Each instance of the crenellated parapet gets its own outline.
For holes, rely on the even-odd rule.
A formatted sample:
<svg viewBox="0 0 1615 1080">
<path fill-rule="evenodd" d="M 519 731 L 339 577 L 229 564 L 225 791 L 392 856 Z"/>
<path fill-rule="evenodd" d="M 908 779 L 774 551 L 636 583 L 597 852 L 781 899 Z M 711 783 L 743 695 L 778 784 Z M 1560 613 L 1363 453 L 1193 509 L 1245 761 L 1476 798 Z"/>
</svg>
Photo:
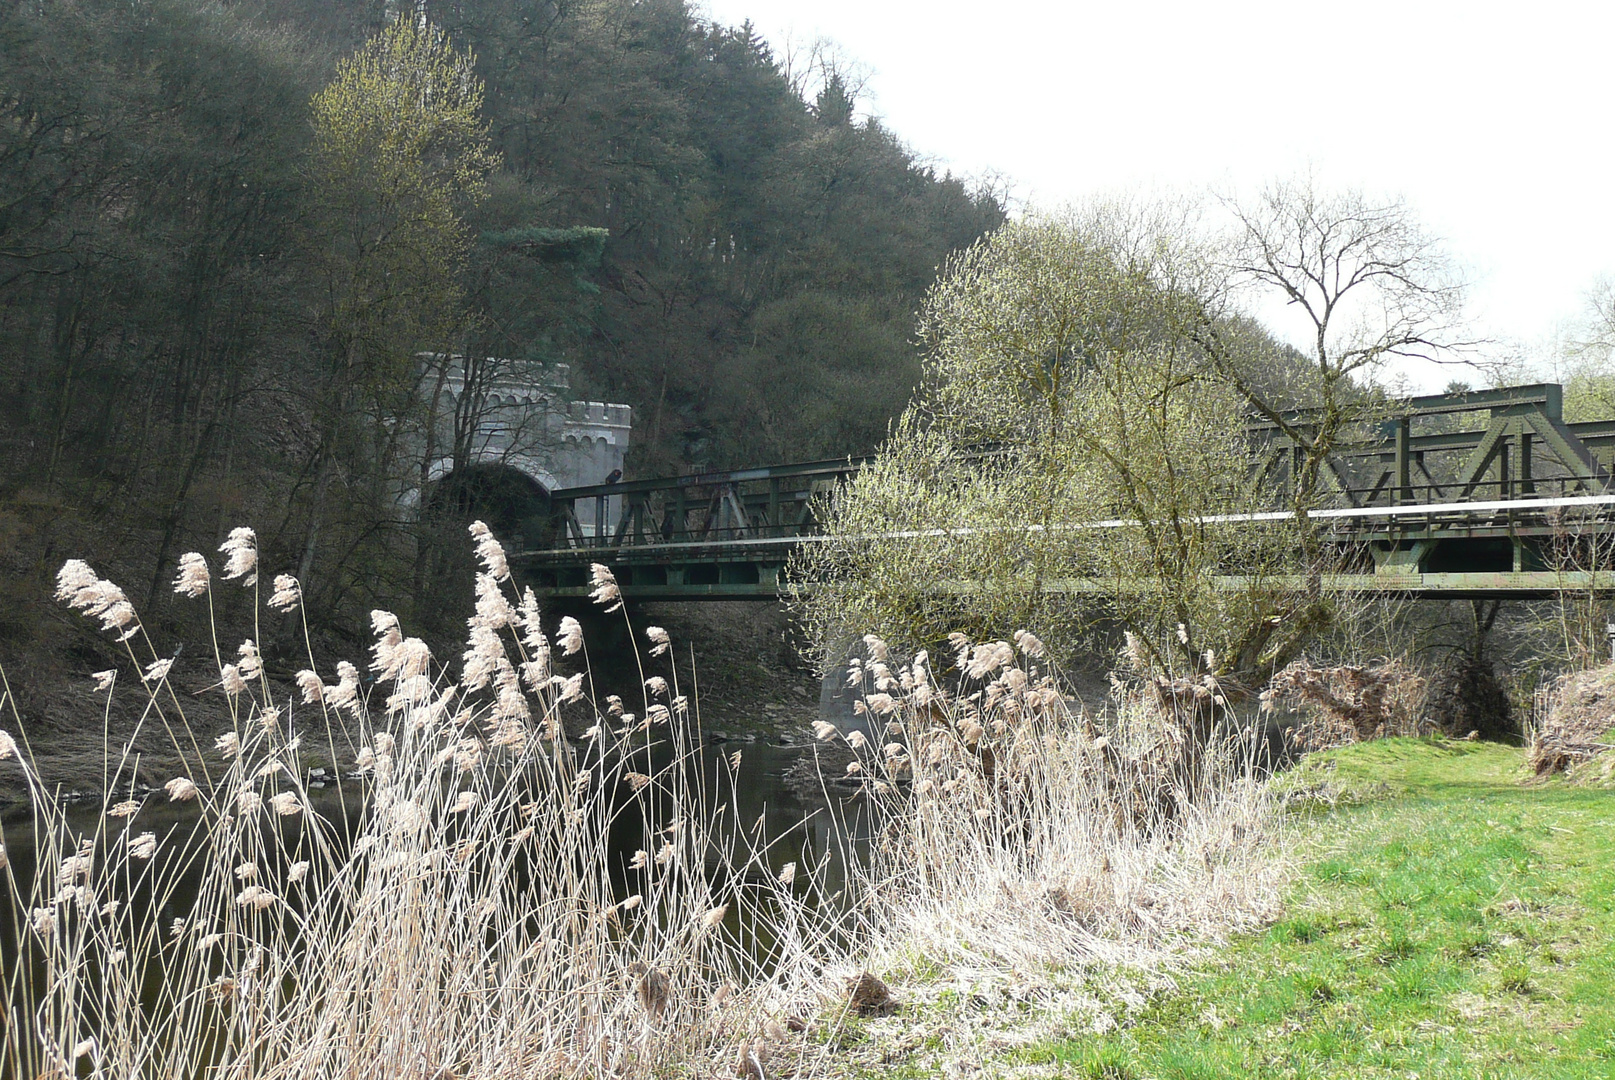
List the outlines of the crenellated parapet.
<svg viewBox="0 0 1615 1080">
<path fill-rule="evenodd" d="M 427 423 L 417 438 L 425 452 L 429 440 L 432 459 L 427 468 L 427 483 L 432 486 L 461 470 L 513 470 L 546 494 L 559 488 L 600 484 L 621 475 L 632 432 L 632 408 L 627 404 L 571 399 L 569 365 L 525 363 L 495 358 L 467 358 L 423 354 L 422 396 Z M 612 500 L 597 500 L 578 512 L 591 521 L 596 513 L 613 514 L 620 509 Z M 406 491 L 403 500 L 414 504 L 420 499 L 420 491 Z"/>
<path fill-rule="evenodd" d="M 554 458 L 555 476 L 561 488 L 601 483 L 615 470 L 621 470 L 630 440 L 633 410 L 626 404 L 575 400 L 567 403 L 561 443 Z"/>
</svg>

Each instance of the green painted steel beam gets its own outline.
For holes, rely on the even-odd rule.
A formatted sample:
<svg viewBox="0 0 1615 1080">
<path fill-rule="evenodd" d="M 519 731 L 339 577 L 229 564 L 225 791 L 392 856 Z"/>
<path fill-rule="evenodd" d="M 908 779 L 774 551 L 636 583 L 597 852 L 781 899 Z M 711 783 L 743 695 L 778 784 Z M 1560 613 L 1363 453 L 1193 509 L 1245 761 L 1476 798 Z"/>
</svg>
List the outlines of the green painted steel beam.
<svg viewBox="0 0 1615 1080">
<path fill-rule="evenodd" d="M 1569 592 L 1615 592 L 1615 572 L 1569 572 L 1531 571 L 1421 574 L 1350 574 L 1322 575 L 1316 583 L 1331 591 L 1403 595 L 1427 598 L 1456 597 L 1493 597 L 1546 598 Z M 1220 586 L 1232 589 L 1266 588 L 1276 591 L 1301 591 L 1313 587 L 1313 580 L 1303 575 L 1284 575 L 1256 581 L 1246 577 L 1230 575 L 1217 578 Z M 1043 589 L 1050 594 L 1105 594 L 1124 588 L 1124 584 L 1091 579 L 1057 579 L 1044 582 Z M 950 593 L 968 593 L 981 588 L 967 583 L 944 583 L 937 590 Z"/>
</svg>

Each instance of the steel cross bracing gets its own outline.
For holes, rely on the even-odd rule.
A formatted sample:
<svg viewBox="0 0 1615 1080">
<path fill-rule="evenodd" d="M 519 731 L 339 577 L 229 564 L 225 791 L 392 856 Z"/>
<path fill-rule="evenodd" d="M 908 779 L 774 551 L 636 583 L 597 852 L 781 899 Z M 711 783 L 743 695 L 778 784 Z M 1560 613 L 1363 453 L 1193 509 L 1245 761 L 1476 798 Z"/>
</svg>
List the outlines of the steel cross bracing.
<svg viewBox="0 0 1615 1080">
<path fill-rule="evenodd" d="M 1326 463 L 1334 505 L 1313 512 L 1348 559 L 1342 585 L 1428 596 L 1544 596 L 1566 589 L 1615 589 L 1615 564 L 1604 558 L 1605 536 L 1615 545 L 1615 419 L 1566 424 L 1559 384 L 1540 384 L 1483 391 L 1415 397 L 1379 408 Z M 840 459 L 562 489 L 551 493 L 549 526 L 514 559 L 528 582 L 549 595 L 587 595 L 590 563 L 611 565 L 624 594 L 645 598 L 776 598 L 783 568 L 796 547 L 820 534 L 813 513 L 814 501 L 860 469 L 867 459 Z M 1301 460 L 1302 449 L 1274 423 L 1251 424 L 1254 473 L 1275 491 L 1275 514 Z M 1311 427 L 1306 413 L 1284 417 L 1288 429 L 1304 441 Z M 578 505 L 593 503 L 593 527 L 579 525 Z M 1071 527 L 1103 527 L 1106 523 L 1072 523 Z"/>
</svg>

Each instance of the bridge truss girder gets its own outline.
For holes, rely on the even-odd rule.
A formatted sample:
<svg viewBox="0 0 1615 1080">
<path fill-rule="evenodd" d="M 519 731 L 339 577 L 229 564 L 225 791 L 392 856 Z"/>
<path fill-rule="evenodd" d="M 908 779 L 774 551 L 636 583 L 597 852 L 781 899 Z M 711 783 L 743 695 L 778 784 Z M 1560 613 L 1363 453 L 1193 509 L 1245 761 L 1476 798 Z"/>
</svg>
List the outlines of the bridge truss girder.
<svg viewBox="0 0 1615 1080">
<path fill-rule="evenodd" d="M 1346 442 L 1326 464 L 1340 506 L 1358 516 L 1331 520 L 1325 535 L 1359 571 L 1338 581 L 1353 588 L 1427 596 L 1544 596 L 1570 589 L 1615 589 L 1615 573 L 1592 573 L 1615 533 L 1615 420 L 1566 424 L 1559 385 L 1536 385 L 1413 398 L 1382 411 L 1360 437 Z M 651 598 L 775 598 L 791 549 L 818 530 L 812 514 L 813 499 L 856 473 L 864 460 L 833 460 L 565 489 L 553 493 L 549 543 L 516 559 L 536 588 L 553 595 L 587 595 L 588 565 L 600 561 L 613 567 L 625 596 Z M 1293 475 L 1301 450 L 1271 426 L 1252 425 L 1255 475 L 1281 488 Z M 579 523 L 576 506 L 585 499 L 597 503 L 592 530 Z M 1484 427 L 1463 426 L 1462 419 L 1484 413 Z M 1307 417 L 1298 413 L 1289 422 L 1304 430 Z"/>
</svg>

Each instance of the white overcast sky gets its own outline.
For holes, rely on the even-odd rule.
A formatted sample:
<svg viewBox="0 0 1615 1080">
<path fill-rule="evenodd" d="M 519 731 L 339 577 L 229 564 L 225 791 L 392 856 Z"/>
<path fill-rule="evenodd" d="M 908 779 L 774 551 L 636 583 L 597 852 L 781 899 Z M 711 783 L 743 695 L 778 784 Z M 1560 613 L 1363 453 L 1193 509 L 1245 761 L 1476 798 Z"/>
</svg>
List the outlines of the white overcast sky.
<svg viewBox="0 0 1615 1080">
<path fill-rule="evenodd" d="M 705 0 L 712 19 L 736 26 L 749 17 L 777 52 L 826 37 L 869 74 L 865 106 L 919 154 L 962 175 L 1000 172 L 1030 206 L 1050 206 L 1116 192 L 1254 188 L 1270 178 L 1311 170 L 1323 184 L 1404 196 L 1474 282 L 1471 312 L 1477 332 L 1546 361 L 1553 337 L 1579 315 L 1599 275 L 1615 274 L 1615 64 L 1615 5 L 1600 3 L 1276 2 L 1233 0 L 1067 3 L 1014 0 L 903 2 L 892 0 Z M 1415 374 L 1425 386 L 1448 375 Z"/>
</svg>

